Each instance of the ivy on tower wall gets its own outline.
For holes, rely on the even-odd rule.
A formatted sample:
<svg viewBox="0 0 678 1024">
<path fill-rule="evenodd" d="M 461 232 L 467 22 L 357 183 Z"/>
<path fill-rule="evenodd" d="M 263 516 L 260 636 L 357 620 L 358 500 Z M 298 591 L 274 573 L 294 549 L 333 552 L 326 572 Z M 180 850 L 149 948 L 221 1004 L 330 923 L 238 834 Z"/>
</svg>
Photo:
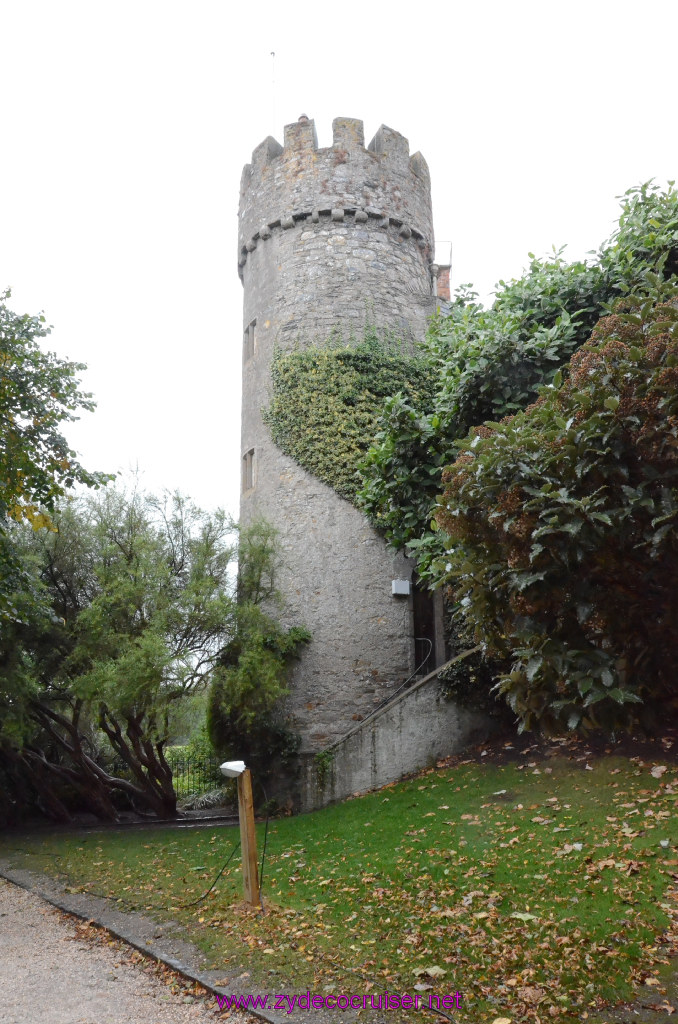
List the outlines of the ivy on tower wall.
<svg viewBox="0 0 678 1024">
<path fill-rule="evenodd" d="M 279 351 L 274 355 L 271 372 L 272 392 L 270 404 L 264 415 L 276 445 L 300 465 L 354 504 L 360 481 L 357 474 L 357 464 L 365 455 L 374 438 L 378 418 L 386 399 L 399 393 L 408 398 L 421 410 L 432 406 L 435 384 L 432 367 L 419 357 L 402 354 L 398 342 L 378 337 L 374 331 L 367 330 L 363 340 L 353 346 L 340 343 L 286 353 Z"/>
</svg>

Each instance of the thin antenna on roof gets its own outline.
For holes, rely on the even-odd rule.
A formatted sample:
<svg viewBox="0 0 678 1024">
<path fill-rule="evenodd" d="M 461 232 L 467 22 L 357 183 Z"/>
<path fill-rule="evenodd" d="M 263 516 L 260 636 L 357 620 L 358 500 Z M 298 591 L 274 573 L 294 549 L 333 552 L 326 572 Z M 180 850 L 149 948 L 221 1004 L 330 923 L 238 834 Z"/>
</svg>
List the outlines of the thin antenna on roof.
<svg viewBox="0 0 678 1024">
<path fill-rule="evenodd" d="M 275 134 L 277 122 L 276 99 L 275 67 L 275 52 L 271 51 L 270 55 L 272 60 L 271 75 L 272 99 L 272 111 L 273 117 L 272 134 Z"/>
</svg>

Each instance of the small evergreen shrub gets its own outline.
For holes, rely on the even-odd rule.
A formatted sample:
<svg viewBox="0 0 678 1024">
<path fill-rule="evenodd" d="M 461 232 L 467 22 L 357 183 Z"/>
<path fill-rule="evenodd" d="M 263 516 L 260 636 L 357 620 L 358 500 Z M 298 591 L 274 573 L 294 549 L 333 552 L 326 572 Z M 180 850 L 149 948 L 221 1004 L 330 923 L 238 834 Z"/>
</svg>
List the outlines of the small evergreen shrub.
<svg viewBox="0 0 678 1024">
<path fill-rule="evenodd" d="M 208 700 L 207 729 L 212 747 L 225 759 L 241 758 L 261 777 L 266 779 L 279 764 L 290 764 L 299 749 L 299 738 L 285 723 L 280 710 L 280 702 L 287 694 L 286 680 L 289 663 L 302 645 L 310 640 L 310 633 L 300 626 L 285 630 L 271 617 L 256 606 L 248 605 L 240 608 L 238 634 L 222 654 L 220 666 L 214 674 Z"/>
<path fill-rule="evenodd" d="M 288 692 L 287 679 L 289 664 L 304 643 L 310 642 L 311 634 L 302 626 L 284 628 L 273 615 L 279 599 L 276 582 L 280 553 L 275 529 L 266 521 L 256 521 L 240 531 L 238 550 L 238 601 L 232 638 L 220 653 L 217 667 L 213 673 L 207 702 L 206 729 L 210 744 L 222 760 L 242 758 L 260 779 L 266 779 L 281 766 L 292 762 L 298 750 L 299 738 L 288 726 L 284 719 L 281 704 Z"/>
</svg>

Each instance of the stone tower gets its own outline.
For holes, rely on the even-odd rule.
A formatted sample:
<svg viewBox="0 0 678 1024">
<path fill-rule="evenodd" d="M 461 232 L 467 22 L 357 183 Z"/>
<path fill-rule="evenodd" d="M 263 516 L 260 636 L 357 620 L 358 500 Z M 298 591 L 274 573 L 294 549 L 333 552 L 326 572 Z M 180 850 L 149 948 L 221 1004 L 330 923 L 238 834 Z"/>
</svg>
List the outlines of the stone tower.
<svg viewBox="0 0 678 1024">
<path fill-rule="evenodd" d="M 295 666 L 287 710 L 307 752 L 322 749 L 349 730 L 410 675 L 415 667 L 413 597 L 393 595 L 392 580 L 411 580 L 411 566 L 389 548 L 357 509 L 275 447 L 262 418 L 262 408 L 268 404 L 271 359 L 275 347 L 284 351 L 323 342 L 333 330 L 361 337 L 366 321 L 411 341 L 423 337 L 427 319 L 436 307 L 430 179 L 426 162 L 418 152 L 410 157 L 407 139 L 383 125 L 365 149 L 362 121 L 338 117 L 333 123 L 333 146 L 319 149 L 313 121 L 304 116 L 285 128 L 284 147 L 270 136 L 256 148 L 242 174 L 239 211 L 239 273 L 244 287 L 241 523 L 264 517 L 279 530 L 285 564 L 279 583 L 284 599 L 283 624 L 304 624 L 314 637 Z"/>
</svg>

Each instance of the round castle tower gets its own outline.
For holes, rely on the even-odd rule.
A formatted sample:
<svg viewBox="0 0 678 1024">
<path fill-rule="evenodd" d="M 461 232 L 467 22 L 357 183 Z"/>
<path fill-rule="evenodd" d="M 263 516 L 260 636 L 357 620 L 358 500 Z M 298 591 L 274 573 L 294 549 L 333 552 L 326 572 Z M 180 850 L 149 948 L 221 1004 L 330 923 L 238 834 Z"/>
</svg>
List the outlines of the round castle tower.
<svg viewBox="0 0 678 1024">
<path fill-rule="evenodd" d="M 269 399 L 270 369 L 274 348 L 289 350 L 321 343 L 334 331 L 361 338 L 366 321 L 408 340 L 420 339 L 436 304 L 429 169 L 420 153 L 410 156 L 407 139 L 383 125 L 365 149 L 362 121 L 338 117 L 333 123 L 333 146 L 319 150 L 313 121 L 304 116 L 285 128 L 284 148 L 271 136 L 258 146 L 242 173 L 239 213 L 239 272 L 244 288 L 241 523 L 264 517 L 279 530 L 284 563 L 279 582 L 284 602 L 283 623 L 305 625 L 314 637 L 294 667 L 287 710 L 307 752 L 322 749 L 349 730 L 409 676 L 414 668 L 414 617 L 412 597 L 392 595 L 392 580 L 412 578 L 408 562 L 389 548 L 357 509 L 281 452 L 272 441 L 261 414 Z"/>
</svg>

